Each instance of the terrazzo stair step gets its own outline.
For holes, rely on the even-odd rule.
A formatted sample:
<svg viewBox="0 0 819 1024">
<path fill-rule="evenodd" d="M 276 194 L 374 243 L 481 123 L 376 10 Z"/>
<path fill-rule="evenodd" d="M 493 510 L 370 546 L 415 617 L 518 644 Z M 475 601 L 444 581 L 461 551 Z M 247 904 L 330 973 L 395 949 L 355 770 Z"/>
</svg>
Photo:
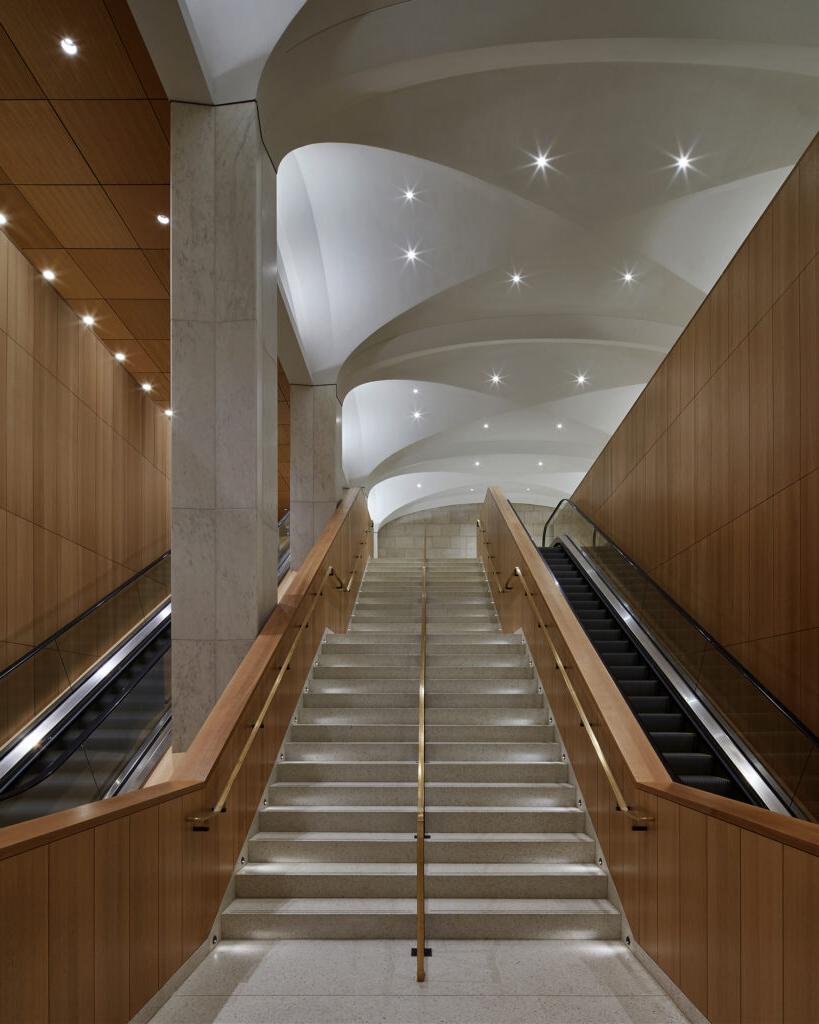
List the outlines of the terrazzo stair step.
<svg viewBox="0 0 819 1024">
<path fill-rule="evenodd" d="M 428 713 L 435 709 L 472 709 L 503 708 L 507 709 L 518 708 L 535 708 L 542 709 L 542 696 L 538 694 L 533 684 L 529 692 L 512 692 L 502 690 L 485 692 L 426 692 L 426 706 Z"/>
<path fill-rule="evenodd" d="M 446 667 L 459 668 L 466 668 L 470 666 L 500 668 L 521 667 L 531 669 L 526 651 L 513 649 L 510 653 L 508 648 L 504 650 L 493 647 L 487 650 L 471 651 L 464 653 L 442 653 L 428 652 L 426 659 L 427 670 L 435 670 Z"/>
<path fill-rule="evenodd" d="M 278 780 L 268 787 L 268 805 L 278 807 L 338 807 L 363 806 L 396 807 L 411 804 L 415 791 L 413 782 L 394 783 L 378 781 L 352 783 L 346 782 L 286 782 Z M 469 807 L 498 806 L 519 808 L 565 807 L 574 805 L 574 787 L 567 783 L 534 784 L 506 783 L 483 784 L 448 782 L 426 783 L 426 806 Z"/>
<path fill-rule="evenodd" d="M 443 635 L 450 635 L 454 632 L 461 634 L 461 640 L 465 639 L 464 635 L 472 632 L 495 636 L 499 635 L 499 627 L 496 619 L 490 620 L 465 619 L 453 624 L 452 620 L 443 619 L 442 620 L 428 622 L 428 636 Z"/>
<path fill-rule="evenodd" d="M 566 763 L 561 761 L 523 762 L 504 762 L 434 762 L 426 765 L 426 780 L 431 784 L 440 782 L 485 784 L 502 783 L 516 783 L 525 784 L 567 782 L 568 770 Z M 346 762 L 290 761 L 278 761 L 275 773 L 275 782 L 412 782 L 417 783 L 417 761 Z"/>
<path fill-rule="evenodd" d="M 339 807 L 303 806 L 264 807 L 259 814 L 260 828 L 265 831 L 288 832 L 362 831 L 369 828 L 379 832 L 401 832 L 414 833 L 417 807 L 414 801 L 406 806 L 351 805 Z M 584 811 L 571 807 L 552 807 L 524 808 L 483 806 L 478 808 L 436 806 L 427 810 L 426 821 L 428 833 L 468 832 L 561 832 L 578 831 L 584 825 Z"/>
<path fill-rule="evenodd" d="M 417 741 L 418 724 L 314 725 L 298 723 L 292 726 L 287 740 L 295 744 L 316 743 L 384 743 L 395 741 L 399 743 Z M 554 738 L 554 727 L 545 724 L 510 726 L 438 725 L 426 725 L 426 741 L 428 745 L 443 743 L 495 743 L 524 744 L 552 742 Z"/>
<path fill-rule="evenodd" d="M 319 666 L 323 669 L 336 666 L 345 668 L 360 669 L 375 667 L 403 668 L 417 672 L 419 667 L 419 652 L 391 654 L 383 651 L 379 648 L 373 648 L 370 652 L 350 654 L 344 652 L 322 651 L 319 658 Z"/>
<path fill-rule="evenodd" d="M 351 658 L 356 658 L 362 655 L 368 655 L 378 652 L 390 656 L 401 655 L 414 657 L 417 663 L 420 651 L 420 638 L 406 637 L 400 640 L 392 638 L 365 641 L 356 636 L 352 637 L 344 636 L 345 643 L 340 642 L 341 638 L 325 641 L 320 648 L 320 658 L 326 654 L 341 655 Z"/>
<path fill-rule="evenodd" d="M 414 742 L 359 742 L 355 743 L 329 742 L 300 743 L 288 742 L 285 748 L 285 760 L 338 761 L 417 761 L 417 729 Z M 426 745 L 427 761 L 471 761 L 512 759 L 519 761 L 556 761 L 559 757 L 558 743 L 480 743 L 454 742 L 444 743 L 430 742 Z"/>
<path fill-rule="evenodd" d="M 536 685 L 534 677 L 502 678 L 493 675 L 491 678 L 481 678 L 467 677 L 463 678 L 445 677 L 433 677 L 426 680 L 426 694 L 451 693 L 467 694 L 472 693 L 531 693 L 536 692 Z"/>
<path fill-rule="evenodd" d="M 414 721 L 417 721 L 418 694 L 417 689 L 404 692 L 346 692 L 342 686 L 334 692 L 318 692 L 311 690 L 306 692 L 303 701 L 304 709 L 384 709 L 394 708 L 403 712 L 409 709 L 414 709 Z"/>
<path fill-rule="evenodd" d="M 357 639 L 362 635 L 372 635 L 382 633 L 394 635 L 398 634 L 407 635 L 420 635 L 420 623 L 416 621 L 402 622 L 357 621 L 353 615 L 347 634 L 353 636 Z"/>
<path fill-rule="evenodd" d="M 237 899 L 232 902 L 222 915 L 222 935 L 224 939 L 244 939 L 263 940 L 308 938 L 319 939 L 388 938 L 409 940 L 414 938 L 416 925 L 416 900 L 340 899 L 303 899 L 269 900 Z M 589 939 L 614 939 L 619 937 L 620 915 L 606 900 L 543 899 L 537 900 L 428 899 L 426 912 L 428 939 L 537 939 L 556 938 Z"/>
<path fill-rule="evenodd" d="M 410 863 L 329 863 L 323 864 L 246 864 L 236 875 L 236 898 L 241 899 L 414 899 L 417 869 Z M 432 864 L 427 866 L 425 886 L 427 899 L 605 899 L 607 895 L 607 875 L 596 865 L 580 865 Z"/>
<path fill-rule="evenodd" d="M 320 663 L 313 671 L 313 680 L 328 678 L 349 678 L 361 681 L 369 678 L 386 679 L 418 678 L 418 665 L 397 665 L 370 664 L 363 666 L 341 665 L 324 665 Z"/>
<path fill-rule="evenodd" d="M 406 693 L 414 694 L 417 702 L 418 688 L 418 678 L 396 678 L 390 679 L 378 678 L 370 679 L 340 678 L 332 677 L 312 680 L 306 692 L 310 694 L 327 693 L 338 693 L 353 694 L 390 692 L 391 694 Z"/>
<path fill-rule="evenodd" d="M 438 833 L 425 842 L 426 864 L 447 863 L 493 864 L 497 863 L 536 864 L 568 863 L 577 864 L 594 863 L 597 848 L 591 837 L 584 833 L 554 833 L 535 835 L 528 833 L 468 833 Z M 335 832 L 279 833 L 260 831 L 250 838 L 248 845 L 249 862 L 300 863 L 344 862 L 367 863 L 408 863 L 416 865 L 416 842 L 411 833 L 399 834 L 368 832 Z"/>
<path fill-rule="evenodd" d="M 504 680 L 533 678 L 533 668 L 527 664 L 495 664 L 491 659 L 481 659 L 479 664 L 442 665 L 436 664 L 427 664 L 426 676 L 427 680 L 439 680 L 469 678 L 475 680 L 483 679 Z"/>
<path fill-rule="evenodd" d="M 489 608 L 465 606 L 451 602 L 442 602 L 439 606 L 428 608 L 428 622 L 445 622 L 449 624 L 458 623 L 462 621 L 487 622 L 497 622 L 495 611 Z"/>
<path fill-rule="evenodd" d="M 303 707 L 298 717 L 298 725 L 345 726 L 386 725 L 395 724 L 417 726 L 418 715 L 417 706 L 375 708 L 368 706 L 353 708 L 325 708 Z M 504 708 L 427 708 L 425 719 L 428 726 L 454 725 L 469 726 L 502 726 L 511 727 L 520 725 L 535 726 L 547 724 L 544 708 L 509 709 Z"/>
</svg>

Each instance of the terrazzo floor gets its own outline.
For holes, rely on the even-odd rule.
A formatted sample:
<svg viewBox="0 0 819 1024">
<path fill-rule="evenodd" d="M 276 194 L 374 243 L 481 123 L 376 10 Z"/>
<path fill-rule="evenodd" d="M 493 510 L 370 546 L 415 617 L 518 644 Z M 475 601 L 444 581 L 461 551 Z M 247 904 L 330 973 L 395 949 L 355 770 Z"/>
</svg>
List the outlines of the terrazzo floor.
<svg viewBox="0 0 819 1024">
<path fill-rule="evenodd" d="M 686 1024 L 687 1019 L 623 943 L 599 941 L 433 941 L 433 955 L 427 962 L 427 982 L 415 982 L 415 962 L 406 941 L 338 941 L 220 942 L 152 1019 L 157 1024 L 361 1024 Z"/>
</svg>

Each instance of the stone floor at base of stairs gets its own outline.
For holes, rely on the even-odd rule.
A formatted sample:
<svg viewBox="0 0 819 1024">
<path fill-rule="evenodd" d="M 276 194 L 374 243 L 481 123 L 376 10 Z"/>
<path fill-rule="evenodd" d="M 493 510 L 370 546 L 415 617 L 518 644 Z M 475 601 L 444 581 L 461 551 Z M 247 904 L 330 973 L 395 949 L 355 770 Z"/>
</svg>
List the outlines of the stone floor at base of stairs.
<svg viewBox="0 0 819 1024">
<path fill-rule="evenodd" d="M 685 1024 L 688 1020 L 626 946 L 620 941 L 441 941 L 429 940 L 434 953 L 427 961 L 427 981 L 419 984 L 415 979 L 415 964 L 407 941 L 335 941 L 221 942 L 182 984 L 152 1019 L 157 1024 L 408 1024 Z"/>
</svg>

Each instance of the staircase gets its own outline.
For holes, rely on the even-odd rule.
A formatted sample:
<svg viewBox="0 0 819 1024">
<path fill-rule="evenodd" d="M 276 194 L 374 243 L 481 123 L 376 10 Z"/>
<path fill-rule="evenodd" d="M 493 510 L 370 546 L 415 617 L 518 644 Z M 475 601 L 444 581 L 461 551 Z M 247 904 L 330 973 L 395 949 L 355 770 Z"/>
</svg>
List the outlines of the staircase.
<svg viewBox="0 0 819 1024">
<path fill-rule="evenodd" d="M 608 877 L 595 861 L 595 843 L 588 834 L 532 669 L 524 642 L 500 632 L 482 564 L 475 559 L 428 562 L 427 727 L 427 934 L 429 939 L 616 938 L 620 933 L 620 914 L 607 900 Z M 415 840 L 421 561 L 375 560 L 368 566 L 348 633 L 325 638 L 272 780 L 257 832 L 248 842 L 248 861 L 235 876 L 235 898 L 222 914 L 222 936 L 229 939 L 322 938 L 415 938 Z"/>
</svg>

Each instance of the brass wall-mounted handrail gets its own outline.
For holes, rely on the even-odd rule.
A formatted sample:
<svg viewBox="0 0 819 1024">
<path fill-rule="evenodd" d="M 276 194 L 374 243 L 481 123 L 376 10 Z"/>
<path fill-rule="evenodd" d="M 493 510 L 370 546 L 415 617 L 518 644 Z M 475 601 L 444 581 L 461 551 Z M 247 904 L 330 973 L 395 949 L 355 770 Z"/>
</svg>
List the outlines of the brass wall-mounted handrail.
<svg viewBox="0 0 819 1024">
<path fill-rule="evenodd" d="M 424 542 L 424 559 L 422 567 L 420 623 L 418 730 L 418 775 L 417 798 L 416 844 L 416 978 L 419 983 L 425 981 L 425 786 L 425 673 L 427 629 L 427 589 L 426 534 L 425 529 Z"/>
<path fill-rule="evenodd" d="M 221 813 L 225 809 L 230 792 L 252 747 L 254 741 L 263 724 L 264 720 L 289 667 L 303 632 L 308 626 L 319 598 L 323 596 L 323 587 L 329 578 L 337 575 L 333 567 L 328 565 L 309 606 L 296 630 L 296 634 L 291 644 L 263 706 L 253 724 L 248 737 L 226 782 L 217 800 L 212 809 L 189 816 L 186 820 L 192 823 L 195 831 L 204 831 L 208 829 L 208 821 Z"/>
<path fill-rule="evenodd" d="M 653 816 L 629 806 L 613 774 L 597 737 L 573 685 L 570 680 L 565 666 L 548 632 L 549 627 L 545 624 L 520 568 L 516 565 L 512 577 L 518 577 L 538 627 L 542 632 L 554 661 L 587 734 L 615 798 L 617 810 L 624 812 L 633 821 L 632 830 L 644 831 L 648 823 L 654 820 Z"/>
<path fill-rule="evenodd" d="M 480 519 L 476 519 L 476 526 L 485 548 L 486 553 L 498 592 L 501 593 L 508 588 L 501 585 L 498 572 L 495 566 L 495 560 L 490 550 L 489 542 L 486 537 L 486 532 L 481 523 Z"/>
</svg>

